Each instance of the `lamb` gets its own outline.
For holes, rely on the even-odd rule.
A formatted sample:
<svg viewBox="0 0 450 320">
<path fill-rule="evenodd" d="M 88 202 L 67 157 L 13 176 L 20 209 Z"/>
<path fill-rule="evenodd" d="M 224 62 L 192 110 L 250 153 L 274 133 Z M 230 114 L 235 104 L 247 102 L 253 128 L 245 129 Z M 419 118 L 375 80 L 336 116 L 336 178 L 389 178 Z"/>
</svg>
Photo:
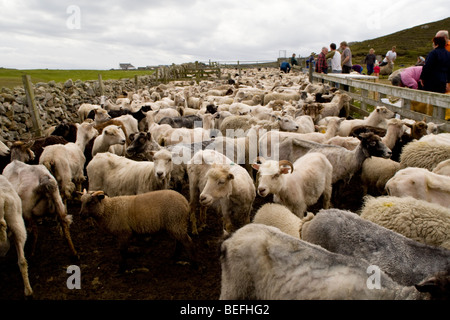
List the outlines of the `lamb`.
<svg viewBox="0 0 450 320">
<path fill-rule="evenodd" d="M 395 282 L 382 271 L 378 272 L 381 288 L 375 290 L 375 285 L 371 276 L 370 263 L 364 260 L 330 252 L 319 246 L 297 239 L 282 232 L 277 228 L 260 224 L 248 224 L 236 232 L 221 244 L 221 287 L 220 300 L 248 299 L 253 300 L 259 299 L 264 300 L 342 300 L 385 299 L 390 300 L 443 298 L 433 289 L 440 288 L 435 277 L 431 278 L 414 286 L 406 287 Z M 435 297 L 429 294 L 421 291 L 434 291 Z M 445 283 L 446 277 L 440 279 Z"/>
<path fill-rule="evenodd" d="M 344 116 L 347 116 L 349 113 L 349 102 L 351 101 L 351 97 L 347 94 L 345 93 L 337 92 L 334 96 L 331 102 L 326 103 L 322 103 L 322 110 L 320 114 L 319 120 L 330 116 L 337 116 L 337 117 L 341 116 L 342 110 L 344 110 Z"/>
<path fill-rule="evenodd" d="M 363 120 L 361 119 L 344 120 L 341 124 L 338 131 L 338 135 L 343 136 L 348 136 L 350 133 L 352 128 L 358 125 L 364 125 L 382 127 L 386 127 L 387 123 L 387 119 L 393 118 L 395 113 L 382 106 L 378 106 L 373 110 L 367 118 Z"/>
<path fill-rule="evenodd" d="M 33 293 L 28 274 L 28 264 L 25 255 L 24 250 L 27 234 L 24 220 L 22 214 L 22 201 L 14 188 L 5 176 L 0 175 L 0 257 L 5 256 L 9 248 L 8 232 L 12 233 L 10 236 L 14 241 L 18 259 L 18 265 L 21 273 L 24 286 L 24 294 L 26 298 L 31 297 Z"/>
<path fill-rule="evenodd" d="M 364 198 L 364 203 L 359 213 L 362 218 L 373 222 L 386 228 L 396 232 L 408 238 L 433 246 L 440 246 L 444 248 L 450 249 L 450 235 L 448 231 L 450 228 L 450 209 L 443 207 L 439 205 L 410 197 L 395 197 L 385 196 L 376 198 L 368 196 Z"/>
<path fill-rule="evenodd" d="M 303 216 L 309 206 L 316 204 L 320 197 L 323 196 L 323 207 L 329 209 L 332 189 L 332 174 L 333 168 L 330 162 L 324 154 L 311 152 L 300 158 L 292 164 L 285 160 L 277 161 L 260 158 L 261 164 L 253 164 L 253 168 L 258 171 L 259 179 L 257 192 L 260 196 L 265 197 L 270 193 L 274 194 L 274 202 L 283 204 L 299 217 Z M 289 175 L 289 168 L 283 167 L 284 165 L 291 166 L 291 171 Z"/>
<path fill-rule="evenodd" d="M 66 201 L 72 198 L 73 191 L 81 191 L 81 184 L 85 181 L 84 170 L 86 159 L 84 152 L 86 146 L 90 140 L 96 137 L 98 133 L 94 127 L 94 123 L 87 123 L 78 124 L 77 139 L 75 143 L 59 144 L 52 145 L 45 147 L 39 159 L 39 164 L 43 165 L 51 172 L 58 182 L 59 189 L 65 203 Z"/>
<path fill-rule="evenodd" d="M 105 127 L 100 135 L 95 138 L 92 149 L 92 154 L 93 158 L 97 153 L 109 152 L 111 146 L 118 144 L 124 146 L 126 142 L 125 135 L 121 127 L 114 125 L 110 125 Z M 121 155 L 123 154 L 118 154 Z"/>
<path fill-rule="evenodd" d="M 189 189 L 190 201 L 192 234 L 198 234 L 206 225 L 206 216 L 207 206 L 213 205 L 214 201 L 220 198 L 219 203 L 225 222 L 225 230 L 231 232 L 239 228 L 245 223 L 250 221 L 250 213 L 256 194 L 253 180 L 245 169 L 235 164 L 228 158 L 224 155 L 214 150 L 200 150 L 194 154 L 192 158 L 187 164 L 187 171 L 189 179 Z M 196 212 L 200 204 L 200 224 L 197 228 Z M 216 189 L 222 189 L 216 195 L 212 194 L 216 191 L 212 186 L 216 184 Z M 214 168 L 214 164 L 219 165 Z M 217 184 L 220 179 L 220 185 Z"/>
<path fill-rule="evenodd" d="M 360 217 L 355 213 L 337 209 L 320 210 L 311 221 L 306 222 L 302 225 L 301 236 L 303 240 L 318 245 L 332 252 L 366 260 L 370 263 L 377 266 L 394 280 L 400 284 L 408 286 L 413 285 L 436 273 L 450 270 L 450 253 L 448 249 L 427 245 L 408 238 L 400 234 Z"/>
<path fill-rule="evenodd" d="M 400 160 L 401 168 L 414 167 L 422 168 L 427 169 L 431 171 L 441 162 L 450 158 L 450 145 L 428 141 L 419 140 L 408 143 L 403 149 L 400 156 Z"/>
<path fill-rule="evenodd" d="M 267 105 L 270 102 L 274 100 L 292 101 L 296 101 L 300 100 L 301 96 L 299 92 L 284 92 L 280 93 L 276 92 L 272 92 L 264 95 L 263 101 L 263 105 Z"/>
<path fill-rule="evenodd" d="M 274 203 L 266 203 L 257 211 L 252 221 L 252 223 L 262 224 L 275 227 L 281 230 L 281 231 L 294 237 L 300 239 L 300 233 L 301 227 L 304 222 L 308 221 L 314 217 L 314 214 L 309 212 L 305 218 L 301 219 L 297 216 L 285 206 L 280 204 Z"/>
<path fill-rule="evenodd" d="M 69 227 L 72 222 L 72 216 L 67 214 L 67 210 L 62 200 L 56 179 L 51 174 L 45 166 L 41 165 L 32 165 L 26 164 L 20 161 L 14 160 L 3 170 L 3 174 L 10 182 L 22 200 L 22 213 L 26 224 L 31 227 L 33 234 L 33 238 L 31 255 L 34 255 L 35 250 L 37 243 L 38 229 L 35 219 L 49 213 L 56 214 L 63 231 L 63 233 L 74 261 L 79 259 L 77 252 L 74 247 L 70 234 Z"/>
<path fill-rule="evenodd" d="M 35 141 L 31 140 L 26 142 L 22 141 L 17 141 L 10 143 L 8 143 L 9 147 L 5 146 L 4 151 L 4 155 L 0 156 L 0 170 L 2 171 L 11 161 L 16 160 L 27 163 L 33 162 L 35 158 L 35 154 L 31 149 Z"/>
<path fill-rule="evenodd" d="M 341 180 L 346 183 L 349 182 L 353 175 L 360 170 L 364 160 L 371 156 L 376 156 L 385 158 L 389 158 L 391 152 L 381 141 L 380 137 L 369 132 L 361 134 L 358 137 L 361 142 L 356 149 L 350 150 L 337 146 L 316 143 L 299 139 L 287 139 L 279 144 L 279 158 L 294 161 L 308 152 L 319 152 L 325 154 L 333 167 L 333 174 L 332 183 L 334 184 Z M 266 154 L 265 144 L 261 145 L 261 138 L 260 141 L 260 155 Z"/>
<path fill-rule="evenodd" d="M 424 168 L 410 167 L 398 171 L 392 178 L 387 181 L 387 182 L 385 187 L 389 196 L 403 197 L 410 196 L 417 199 L 439 204 L 450 209 L 450 177 L 434 173 Z"/>
<path fill-rule="evenodd" d="M 153 161 L 136 161 L 129 159 L 110 153 L 98 153 L 87 166 L 87 171 L 89 182 L 89 191 L 101 190 L 110 196 L 132 195 L 141 194 L 149 191 L 167 189 L 170 181 L 171 173 L 173 167 L 172 160 L 172 155 L 168 150 L 162 149 L 153 155 Z"/>
<path fill-rule="evenodd" d="M 180 244 L 184 247 L 193 263 L 195 264 L 194 247 L 193 242 L 188 234 L 189 216 L 189 205 L 184 196 L 179 193 L 172 190 L 159 190 L 137 195 L 125 196 L 109 197 L 102 191 L 87 192 L 84 190 L 81 200 L 80 216 L 85 217 L 93 217 L 98 223 L 102 227 L 118 239 L 121 257 L 119 268 L 120 273 L 126 271 L 127 267 L 127 251 L 130 240 L 133 234 L 149 234 L 164 230 L 174 238 L 175 238 L 177 243 L 174 258 L 178 259 L 181 252 Z"/>
</svg>

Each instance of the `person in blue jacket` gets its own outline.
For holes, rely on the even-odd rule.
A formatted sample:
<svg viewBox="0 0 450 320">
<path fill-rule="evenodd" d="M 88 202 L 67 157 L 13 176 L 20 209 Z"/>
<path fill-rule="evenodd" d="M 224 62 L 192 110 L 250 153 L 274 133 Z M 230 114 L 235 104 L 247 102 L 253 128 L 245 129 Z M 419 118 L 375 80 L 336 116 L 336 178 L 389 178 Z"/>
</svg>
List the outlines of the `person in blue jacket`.
<svg viewBox="0 0 450 320">
<path fill-rule="evenodd" d="M 289 73 L 291 69 L 291 67 L 289 63 L 285 61 L 286 62 L 282 62 L 280 66 L 280 70 L 284 72 L 285 73 Z"/>
<path fill-rule="evenodd" d="M 427 55 L 422 71 L 420 78 L 423 84 L 423 90 L 428 91 L 440 93 L 445 93 L 447 83 L 450 82 L 450 52 L 445 49 L 446 41 L 444 37 L 433 37 L 434 49 Z"/>
</svg>

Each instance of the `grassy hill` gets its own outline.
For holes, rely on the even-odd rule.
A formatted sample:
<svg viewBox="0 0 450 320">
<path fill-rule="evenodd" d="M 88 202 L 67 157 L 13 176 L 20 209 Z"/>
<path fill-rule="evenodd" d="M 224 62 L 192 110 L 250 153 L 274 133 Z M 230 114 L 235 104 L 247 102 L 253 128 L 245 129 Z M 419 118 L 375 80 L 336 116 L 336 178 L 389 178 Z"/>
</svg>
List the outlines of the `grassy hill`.
<svg viewBox="0 0 450 320">
<path fill-rule="evenodd" d="M 354 42 L 349 45 L 352 51 L 353 63 L 362 63 L 370 48 L 375 48 L 375 54 L 384 56 L 394 45 L 397 47 L 397 55 L 396 66 L 401 68 L 401 65 L 410 66 L 415 64 L 418 56 L 426 56 L 432 49 L 432 39 L 438 30 L 450 30 L 450 17 L 439 21 L 432 22 L 407 29 L 381 37 L 360 42 Z"/>
</svg>

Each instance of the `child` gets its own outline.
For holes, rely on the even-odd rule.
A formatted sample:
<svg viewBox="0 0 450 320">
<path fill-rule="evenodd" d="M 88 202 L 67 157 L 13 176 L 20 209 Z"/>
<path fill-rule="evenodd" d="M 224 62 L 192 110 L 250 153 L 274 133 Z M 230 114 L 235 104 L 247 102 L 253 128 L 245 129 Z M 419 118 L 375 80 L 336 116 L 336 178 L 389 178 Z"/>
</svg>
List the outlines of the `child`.
<svg viewBox="0 0 450 320">
<path fill-rule="evenodd" d="M 374 75 L 377 77 L 379 77 L 380 69 L 379 63 L 376 59 L 374 69 Z"/>
</svg>

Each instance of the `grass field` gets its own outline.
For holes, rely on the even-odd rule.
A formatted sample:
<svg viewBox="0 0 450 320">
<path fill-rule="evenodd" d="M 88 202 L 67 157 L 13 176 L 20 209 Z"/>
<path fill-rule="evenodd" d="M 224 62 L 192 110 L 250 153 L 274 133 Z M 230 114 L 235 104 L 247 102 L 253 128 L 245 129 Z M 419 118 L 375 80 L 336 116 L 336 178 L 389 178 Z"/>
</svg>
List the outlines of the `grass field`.
<svg viewBox="0 0 450 320">
<path fill-rule="evenodd" d="M 89 80 L 97 80 L 100 73 L 103 80 L 107 80 L 127 78 L 132 78 L 136 75 L 140 76 L 153 74 L 153 71 L 149 70 L 69 70 L 60 70 L 40 69 L 24 70 L 0 68 L 0 88 L 6 87 L 11 88 L 18 86 L 23 86 L 22 75 L 30 75 L 33 83 L 44 82 L 48 82 L 52 80 L 56 82 L 64 82 L 69 79 L 72 79 L 73 81 L 80 80 L 84 81 Z"/>
</svg>

